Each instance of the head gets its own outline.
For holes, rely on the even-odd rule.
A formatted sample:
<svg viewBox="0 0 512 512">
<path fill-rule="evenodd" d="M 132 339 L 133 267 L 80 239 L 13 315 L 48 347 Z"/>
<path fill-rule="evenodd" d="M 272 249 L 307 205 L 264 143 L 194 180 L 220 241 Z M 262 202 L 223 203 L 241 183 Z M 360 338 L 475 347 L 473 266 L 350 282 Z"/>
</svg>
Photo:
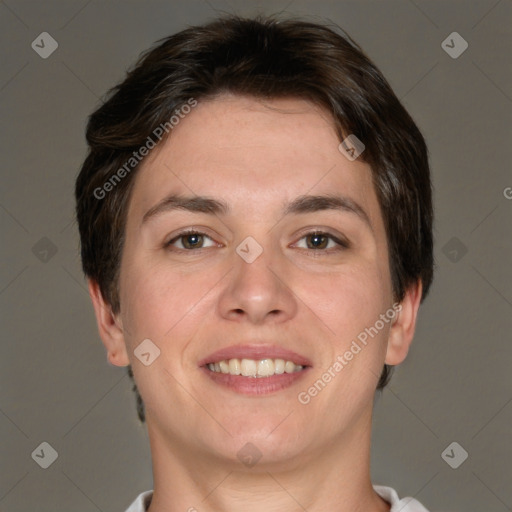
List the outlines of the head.
<svg viewBox="0 0 512 512">
<path fill-rule="evenodd" d="M 146 52 L 91 116 L 87 128 L 89 151 L 75 185 L 83 267 L 89 282 L 101 334 L 114 363 L 132 368 L 145 403 L 162 429 L 166 422 L 176 436 L 185 435 L 160 408 L 166 392 L 183 409 L 189 399 L 180 387 L 201 396 L 206 391 L 189 379 L 197 369 L 193 363 L 239 338 L 286 340 L 287 348 L 305 353 L 312 360 L 316 378 L 366 330 L 397 303 L 401 309 L 372 334 L 371 341 L 308 407 L 343 407 L 343 397 L 335 398 L 336 388 L 353 391 L 353 409 L 388 382 L 392 367 L 404 360 L 414 331 L 417 308 L 428 292 L 433 276 L 432 201 L 427 149 L 422 135 L 378 69 L 350 37 L 328 27 L 301 21 L 229 17 L 170 36 Z M 134 357 L 133 350 L 149 337 L 163 355 L 147 368 Z M 307 224 L 319 227 L 341 243 L 328 242 L 329 257 L 312 255 L 328 239 L 315 237 L 313 244 L 304 245 Z M 211 202 L 196 200 L 172 210 L 161 206 L 171 193 L 192 198 L 212 198 L 229 206 L 226 210 Z M 365 145 L 357 159 L 348 159 L 340 143 L 353 135 Z M 257 243 L 249 249 L 263 252 L 249 264 L 234 250 L 249 236 Z M 207 237 L 192 239 L 206 246 L 192 256 L 190 241 L 179 229 L 193 225 Z M 326 196 L 344 198 L 337 210 L 327 206 Z M 346 416 L 325 427 L 334 435 L 335 425 L 351 420 Z M 251 433 L 243 420 L 233 430 Z M 139 416 L 144 419 L 144 406 L 138 394 Z M 287 406 L 281 395 L 273 405 Z M 295 202 L 293 214 L 282 208 Z M 243 410 L 246 406 L 242 399 L 233 401 Z M 324 196 L 310 203 L 305 196 Z M 355 374 L 369 367 L 364 378 Z M 323 353 L 316 358 L 312 346 Z M 333 244 L 344 249 L 335 253 Z"/>
</svg>

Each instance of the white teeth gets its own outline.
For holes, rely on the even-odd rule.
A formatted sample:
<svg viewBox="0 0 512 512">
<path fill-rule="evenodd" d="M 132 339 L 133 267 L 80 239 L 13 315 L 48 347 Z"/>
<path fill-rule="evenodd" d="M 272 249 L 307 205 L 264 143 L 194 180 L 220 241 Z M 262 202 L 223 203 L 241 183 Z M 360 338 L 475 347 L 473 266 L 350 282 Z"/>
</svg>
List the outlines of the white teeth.
<svg viewBox="0 0 512 512">
<path fill-rule="evenodd" d="M 303 370 L 303 365 L 297 365 L 291 361 L 287 361 L 282 359 L 271 359 L 267 358 L 261 360 L 241 359 L 236 359 L 224 360 L 214 363 L 210 363 L 207 365 L 210 371 L 226 374 L 235 375 L 241 375 L 247 377 L 268 377 L 285 373 L 292 373 Z"/>
<path fill-rule="evenodd" d="M 255 377 L 257 373 L 257 362 L 253 360 L 247 359 L 242 359 L 241 362 L 241 375 L 244 376 L 248 376 Z"/>
<path fill-rule="evenodd" d="M 240 375 L 241 373 L 241 365 L 240 360 L 235 358 L 236 359 L 233 359 L 229 360 L 229 373 L 232 375 Z"/>
<path fill-rule="evenodd" d="M 286 361 L 284 368 L 285 372 L 288 373 L 293 373 L 295 369 L 295 365 L 294 363 L 290 361 Z"/>
<path fill-rule="evenodd" d="M 285 369 L 285 361 L 282 359 L 275 359 L 274 364 L 275 370 L 274 368 L 275 374 L 283 374 Z"/>
<path fill-rule="evenodd" d="M 221 372 L 225 374 L 229 373 L 230 371 L 228 362 L 223 360 L 219 362 Z"/>
<path fill-rule="evenodd" d="M 257 375 L 260 377 L 264 377 L 274 375 L 275 371 L 275 366 L 273 360 L 269 359 L 263 359 L 265 360 L 260 360 L 258 364 Z"/>
</svg>

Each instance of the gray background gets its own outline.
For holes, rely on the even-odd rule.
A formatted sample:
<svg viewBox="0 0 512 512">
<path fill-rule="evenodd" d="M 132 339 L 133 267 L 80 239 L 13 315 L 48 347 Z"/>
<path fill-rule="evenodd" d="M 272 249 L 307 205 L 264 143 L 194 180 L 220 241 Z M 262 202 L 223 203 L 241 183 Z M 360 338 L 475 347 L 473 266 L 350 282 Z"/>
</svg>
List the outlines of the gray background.
<svg viewBox="0 0 512 512">
<path fill-rule="evenodd" d="M 512 383 L 511 379 L 512 255 L 512 203 L 503 192 L 512 185 L 511 160 L 512 72 L 510 62 L 512 35 L 512 4 L 511 0 L 459 1 L 203 1 L 33 1 L 9 0 L 0 2 L 1 74 L 0 78 L 2 187 L 0 193 L 1 250 L 0 297 L 2 336 L 0 350 L 0 510 L 9 512 L 46 511 L 123 511 L 139 492 L 153 488 L 147 433 L 136 417 L 134 397 L 126 370 L 107 364 L 79 264 L 77 231 L 73 218 L 73 183 L 85 152 L 84 129 L 87 117 L 109 87 L 121 79 L 138 54 L 157 39 L 193 24 L 211 19 L 219 10 L 247 15 L 284 11 L 316 21 L 331 20 L 345 28 L 375 61 L 422 130 L 429 144 L 435 189 L 437 273 L 431 294 L 421 309 L 417 335 L 407 361 L 397 369 L 388 389 L 378 398 L 375 408 L 372 481 L 395 487 L 400 496 L 413 495 L 433 511 L 500 512 L 512 509 Z M 58 459 L 46 470 L 39 467 L 30 455 L 45 440 L 58 452 Z M 440 44 L 455 30 L 470 44 L 460 57 L 451 59 Z M 44 60 L 30 46 L 44 30 L 58 41 L 58 50 Z M 455 440 L 470 456 L 458 469 L 452 469 L 440 455 Z"/>
</svg>

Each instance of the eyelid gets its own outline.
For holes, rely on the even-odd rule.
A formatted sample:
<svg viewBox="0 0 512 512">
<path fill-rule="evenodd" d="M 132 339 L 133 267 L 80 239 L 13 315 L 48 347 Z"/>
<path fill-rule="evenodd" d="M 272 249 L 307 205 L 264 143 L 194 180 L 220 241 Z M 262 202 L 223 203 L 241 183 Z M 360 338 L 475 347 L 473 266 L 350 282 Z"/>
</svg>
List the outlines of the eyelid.
<svg viewBox="0 0 512 512">
<path fill-rule="evenodd" d="M 340 231 L 330 227 L 326 226 L 315 225 L 311 225 L 301 229 L 295 233 L 294 238 L 300 239 L 306 236 L 315 234 L 328 236 L 329 237 L 348 247 L 351 245 L 348 237 Z"/>
<path fill-rule="evenodd" d="M 219 244 L 213 237 L 204 230 L 207 228 L 199 228 L 189 227 L 177 232 L 177 233 L 171 235 L 167 241 L 163 244 L 165 248 L 169 247 L 181 238 L 189 234 L 197 234 L 208 238 L 218 246 L 224 244 Z M 199 251 L 202 249 L 207 249 L 210 247 L 200 247 L 196 249 L 187 249 L 175 248 L 176 250 L 181 251 L 188 252 Z"/>
<path fill-rule="evenodd" d="M 298 239 L 292 246 L 296 245 L 298 242 L 308 236 L 315 235 L 322 235 L 335 242 L 338 247 L 337 248 L 321 249 L 316 249 L 302 248 L 302 250 L 318 253 L 330 253 L 334 251 L 343 250 L 347 249 L 351 247 L 349 240 L 342 234 L 334 234 L 330 229 L 324 228 L 312 228 L 310 227 L 298 235 Z"/>
</svg>

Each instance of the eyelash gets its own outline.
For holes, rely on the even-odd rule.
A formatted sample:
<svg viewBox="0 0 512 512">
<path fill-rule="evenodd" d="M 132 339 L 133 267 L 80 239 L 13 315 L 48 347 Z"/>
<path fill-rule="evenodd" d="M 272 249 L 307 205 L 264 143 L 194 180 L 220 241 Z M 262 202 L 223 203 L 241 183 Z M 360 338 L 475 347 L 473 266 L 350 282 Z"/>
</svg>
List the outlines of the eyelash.
<svg viewBox="0 0 512 512">
<path fill-rule="evenodd" d="M 301 249 L 310 253 L 316 253 L 317 256 L 319 252 L 323 252 L 329 254 L 333 251 L 338 251 L 347 249 L 351 246 L 348 241 L 340 239 L 330 233 L 317 230 L 313 230 L 303 234 L 299 240 L 301 240 L 309 236 L 315 235 L 320 236 L 324 236 L 338 245 L 336 248 L 322 249 Z M 194 229 L 188 229 L 181 232 L 164 244 L 166 248 L 171 247 L 173 243 L 186 236 L 192 234 L 203 236 L 213 240 L 208 234 Z M 210 247 L 200 247 L 196 249 L 189 249 L 173 248 L 173 250 L 184 252 L 197 252 L 203 249 L 207 249 Z"/>
</svg>

